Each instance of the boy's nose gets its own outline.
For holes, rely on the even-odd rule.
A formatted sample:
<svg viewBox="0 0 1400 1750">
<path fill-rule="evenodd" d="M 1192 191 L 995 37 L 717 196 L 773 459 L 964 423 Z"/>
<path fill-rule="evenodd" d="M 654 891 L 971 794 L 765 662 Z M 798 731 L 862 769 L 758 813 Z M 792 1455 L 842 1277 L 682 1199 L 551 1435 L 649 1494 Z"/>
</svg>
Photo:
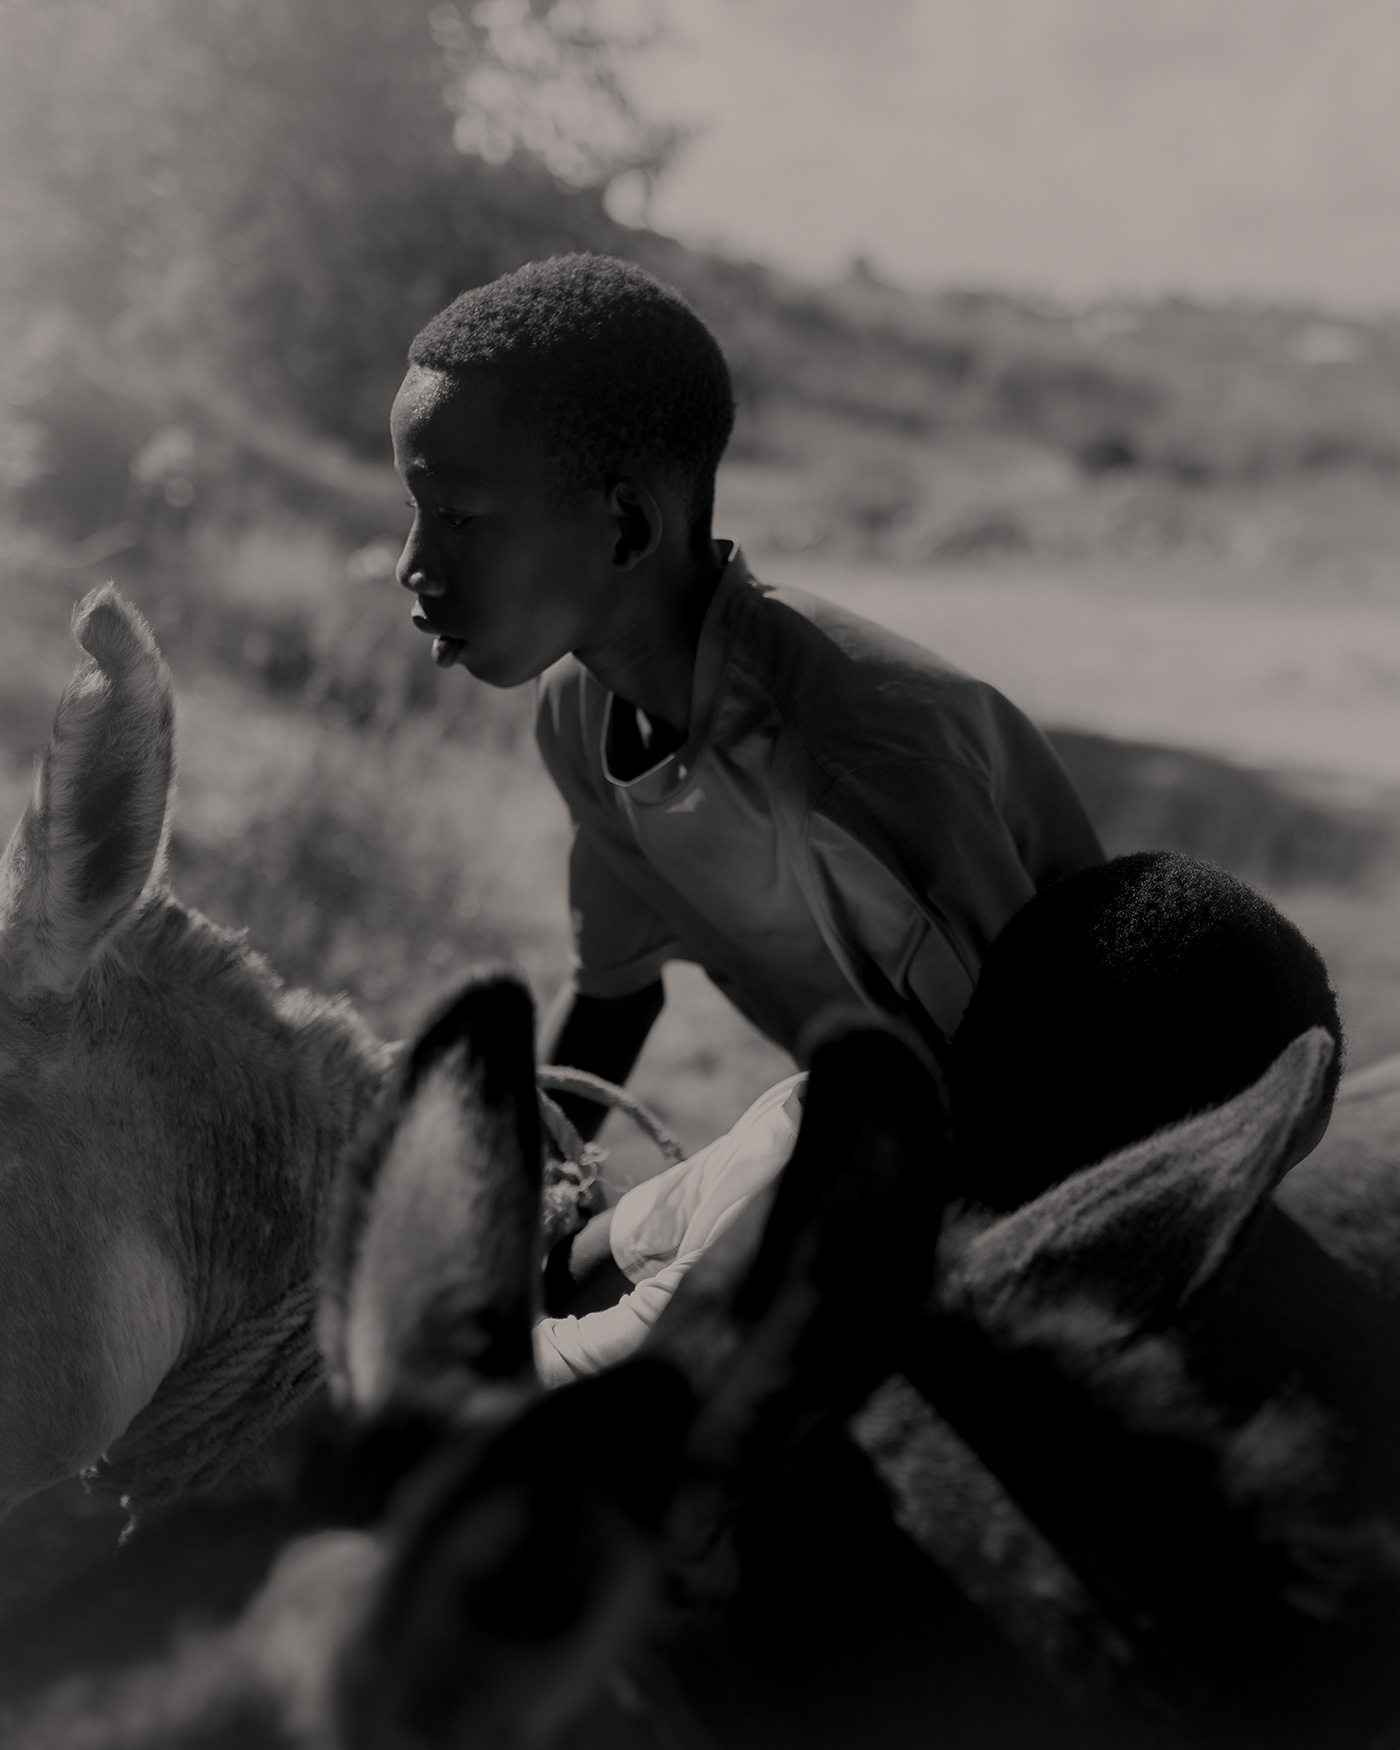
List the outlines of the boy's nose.
<svg viewBox="0 0 1400 1750">
<path fill-rule="evenodd" d="M 396 577 L 402 587 L 420 596 L 436 597 L 444 594 L 444 586 L 425 571 L 410 548 L 406 547 L 396 568 Z"/>
</svg>

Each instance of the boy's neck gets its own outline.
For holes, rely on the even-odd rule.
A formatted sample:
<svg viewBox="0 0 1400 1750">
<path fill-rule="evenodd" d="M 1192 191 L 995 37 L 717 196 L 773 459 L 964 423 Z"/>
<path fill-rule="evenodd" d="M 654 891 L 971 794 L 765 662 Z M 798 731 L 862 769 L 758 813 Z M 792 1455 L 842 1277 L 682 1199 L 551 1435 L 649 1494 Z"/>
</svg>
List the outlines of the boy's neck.
<svg viewBox="0 0 1400 1750">
<path fill-rule="evenodd" d="M 655 561 L 630 573 L 616 624 L 597 645 L 576 649 L 575 656 L 606 689 L 641 710 L 666 743 L 681 745 L 688 731 L 696 659 L 702 627 L 726 559 L 713 541 L 706 552 L 653 557 Z"/>
</svg>

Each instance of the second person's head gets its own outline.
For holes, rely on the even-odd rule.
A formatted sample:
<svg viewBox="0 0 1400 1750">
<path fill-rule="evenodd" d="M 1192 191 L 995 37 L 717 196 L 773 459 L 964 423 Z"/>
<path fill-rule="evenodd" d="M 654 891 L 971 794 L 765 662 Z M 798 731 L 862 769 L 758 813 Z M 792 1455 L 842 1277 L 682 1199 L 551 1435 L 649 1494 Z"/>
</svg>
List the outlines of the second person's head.
<svg viewBox="0 0 1400 1750">
<path fill-rule="evenodd" d="M 1328 1096 L 1341 1073 L 1342 1031 L 1334 992 L 1321 956 L 1291 922 L 1248 885 L 1202 862 L 1168 852 L 1143 852 L 1084 869 L 1043 890 L 1016 914 L 993 944 L 951 1049 L 949 1070 L 962 1188 L 975 1201 L 1005 1210 L 1026 1202 L 1063 1177 L 1198 1111 L 1218 1106 L 1251 1085 L 1295 1037 L 1312 1027 L 1326 1028 L 1336 1042 Z"/>
</svg>

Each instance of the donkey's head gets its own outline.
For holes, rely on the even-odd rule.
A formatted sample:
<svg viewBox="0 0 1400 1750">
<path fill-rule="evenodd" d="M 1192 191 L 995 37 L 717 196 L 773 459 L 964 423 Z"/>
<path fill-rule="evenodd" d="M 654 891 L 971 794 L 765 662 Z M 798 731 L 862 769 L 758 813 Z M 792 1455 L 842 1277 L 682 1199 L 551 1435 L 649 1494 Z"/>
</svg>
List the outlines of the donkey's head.
<svg viewBox="0 0 1400 1750">
<path fill-rule="evenodd" d="M 386 1569 L 359 1633 L 339 1661 L 340 1724 L 347 1744 L 440 1747 L 483 1743 L 550 1744 L 591 1704 L 656 1624 L 657 1581 L 668 1566 L 716 1599 L 752 1587 L 751 1568 L 724 1548 L 735 1517 L 776 1488 L 891 1366 L 902 1325 L 916 1314 L 931 1277 L 946 1153 L 940 1091 L 917 1050 L 868 1023 L 818 1046 L 800 1138 L 772 1199 L 756 1199 L 686 1279 L 641 1357 L 545 1396 L 519 1394 L 514 1415 L 495 1391 L 495 1429 L 471 1411 L 484 1400 L 476 1362 L 483 1311 L 494 1300 L 504 1329 L 515 1330 L 539 1269 L 518 1238 L 513 1085 L 528 1088 L 528 1029 L 497 1028 L 497 1052 L 515 1051 L 517 1074 L 463 1074 L 434 1086 L 429 1055 L 416 1094 L 390 1111 L 391 1130 L 374 1151 L 380 1192 L 351 1198 L 369 1208 L 342 1312 L 330 1307 L 328 1349 L 352 1399 L 443 1402 L 431 1375 L 465 1393 L 457 1433 L 428 1446 L 392 1503 Z M 412 1242 L 385 1252 L 391 1268 L 376 1271 L 375 1225 L 408 1232 L 396 1205 L 422 1211 Z M 635 1718 L 613 1721 L 620 1742 L 653 1741 Z M 468 1204 L 491 1222 L 491 1247 L 466 1230 Z M 870 1609 L 858 1586 L 846 1590 L 845 1609 L 863 1625 Z M 463 1142 L 439 1161 L 435 1136 L 454 1126 Z M 455 1307 L 455 1342 L 431 1311 Z M 433 1031 L 449 1060 L 459 1053 L 442 1023 Z M 435 1367 L 425 1369 L 424 1333 L 434 1330 Z M 793 1604 L 792 1582 L 778 1574 L 779 1593 Z M 427 1115 L 440 1100 L 450 1109 L 432 1124 Z M 356 1323 L 369 1338 L 356 1361 Z M 444 1266 L 458 1285 L 444 1296 Z"/>
<path fill-rule="evenodd" d="M 540 1399 L 531 1338 L 540 1303 L 542 1153 L 530 998 L 513 979 L 493 977 L 472 982 L 421 1032 L 341 1166 L 328 1230 L 319 1335 L 344 1429 L 307 1481 L 324 1509 L 368 1523 L 389 1512 L 396 1557 L 369 1605 L 368 1621 L 341 1665 L 343 1739 L 355 1745 L 542 1742 L 587 1699 L 650 1590 L 651 1566 L 638 1515 L 659 1519 L 689 1407 L 684 1387 L 666 1368 L 623 1368 L 587 1392 Z M 582 1460 L 589 1473 L 571 1488 L 567 1470 Z M 648 1441 L 634 1438 L 639 1420 L 649 1421 Z"/>
<path fill-rule="evenodd" d="M 313 1267 L 322 1191 L 335 1155 L 382 1075 L 378 1049 L 345 1008 L 287 991 L 239 940 L 179 905 L 160 882 L 174 787 L 174 715 L 170 677 L 148 627 L 109 585 L 85 598 L 73 620 L 83 657 L 62 699 L 30 800 L 0 861 L 0 1508 L 91 1463 L 122 1433 L 176 1361 L 272 1300 Z"/>
</svg>

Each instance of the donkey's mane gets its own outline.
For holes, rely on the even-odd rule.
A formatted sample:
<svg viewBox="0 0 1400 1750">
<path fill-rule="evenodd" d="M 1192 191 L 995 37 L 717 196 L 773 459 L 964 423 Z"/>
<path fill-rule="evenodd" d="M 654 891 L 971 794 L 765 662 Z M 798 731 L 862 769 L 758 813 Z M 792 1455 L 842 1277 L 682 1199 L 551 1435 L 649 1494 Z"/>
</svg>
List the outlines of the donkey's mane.
<svg viewBox="0 0 1400 1750">
<path fill-rule="evenodd" d="M 83 1048 L 102 1072 L 120 1074 L 136 1055 L 144 1060 L 162 1103 L 161 1124 L 184 1140 L 187 1184 L 181 1189 L 194 1245 L 223 1262 L 226 1281 L 212 1283 L 209 1316 L 217 1324 L 235 1300 L 241 1313 L 268 1301 L 313 1270 L 334 1163 L 380 1086 L 391 1056 L 343 996 L 328 998 L 287 986 L 262 956 L 247 947 L 246 934 L 221 927 L 159 886 L 96 963 L 78 996 L 75 1026 L 87 1035 Z"/>
<path fill-rule="evenodd" d="M 262 954 L 248 945 L 248 931 L 222 927 L 162 885 L 152 890 L 130 928 L 117 937 L 103 959 L 129 976 L 159 984 L 167 990 L 180 983 L 194 987 L 216 985 L 229 1000 L 261 1009 L 270 1003 L 283 1020 L 321 1024 L 327 1035 L 326 1044 L 337 1043 L 373 1056 L 384 1051 L 344 994 L 328 997 L 286 983 Z M 95 969 L 97 983 L 101 985 L 103 961 Z"/>
</svg>

